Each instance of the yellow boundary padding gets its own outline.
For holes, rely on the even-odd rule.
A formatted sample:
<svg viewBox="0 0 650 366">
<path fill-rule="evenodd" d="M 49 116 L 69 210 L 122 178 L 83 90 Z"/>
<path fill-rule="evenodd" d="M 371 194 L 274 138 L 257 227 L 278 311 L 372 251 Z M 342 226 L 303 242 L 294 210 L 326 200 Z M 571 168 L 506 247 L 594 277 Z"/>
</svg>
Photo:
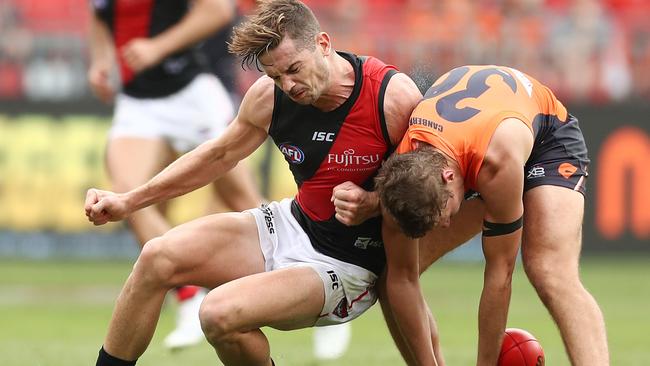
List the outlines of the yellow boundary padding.
<svg viewBox="0 0 650 366">
<path fill-rule="evenodd" d="M 0 114 L 0 228 L 20 231 L 51 230 L 62 232 L 76 232 L 92 230 L 113 230 L 121 224 L 113 224 L 97 229 L 87 222 L 83 213 L 83 204 L 86 190 L 90 187 L 110 189 L 104 168 L 104 150 L 110 122 L 108 118 L 89 116 L 68 116 L 57 118 L 44 115 L 25 115 L 11 117 Z M 271 173 L 268 183 L 269 199 L 274 200 L 295 195 L 295 184 L 281 155 L 275 148 L 267 149 L 262 148 L 245 161 L 257 175 L 257 181 L 261 182 L 259 168 L 266 152 L 271 151 Z M 186 221 L 205 213 L 210 192 L 205 188 L 173 200 L 170 210 L 171 221 L 176 224 Z M 218 204 L 213 209 L 222 210 Z"/>
</svg>

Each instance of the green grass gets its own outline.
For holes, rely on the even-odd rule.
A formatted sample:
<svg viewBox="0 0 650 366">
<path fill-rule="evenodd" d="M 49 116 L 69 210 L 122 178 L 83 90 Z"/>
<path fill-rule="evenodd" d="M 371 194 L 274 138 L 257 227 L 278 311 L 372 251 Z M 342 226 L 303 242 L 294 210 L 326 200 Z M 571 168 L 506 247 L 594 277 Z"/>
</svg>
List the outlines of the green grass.
<svg viewBox="0 0 650 366">
<path fill-rule="evenodd" d="M 57 365 L 73 366 L 94 364 L 97 351 L 102 342 L 115 298 L 130 269 L 130 262 L 30 262 L 5 260 L 0 263 L 0 364 L 8 366 Z M 585 283 L 600 303 L 606 318 L 613 365 L 639 366 L 650 364 L 650 350 L 648 346 L 650 319 L 650 261 L 646 258 L 590 258 L 583 261 L 582 274 Z M 473 365 L 475 357 L 477 305 L 482 282 L 482 264 L 445 261 L 433 266 L 423 277 L 423 286 L 428 301 L 439 322 L 445 355 L 449 365 Z M 569 365 L 562 343 L 550 317 L 537 298 L 519 267 L 515 279 L 508 326 L 526 328 L 538 337 L 546 352 L 548 366 Z M 353 341 L 349 352 L 340 360 L 321 365 L 403 365 L 386 329 L 377 305 L 353 323 Z M 143 366 L 220 365 L 208 343 L 176 353 L 170 353 L 161 347 L 162 337 L 173 327 L 174 305 L 171 300 L 165 307 L 155 336 L 149 349 L 137 364 Z M 311 355 L 311 330 L 284 332 L 268 330 L 273 355 L 279 365 L 318 365 Z"/>
</svg>

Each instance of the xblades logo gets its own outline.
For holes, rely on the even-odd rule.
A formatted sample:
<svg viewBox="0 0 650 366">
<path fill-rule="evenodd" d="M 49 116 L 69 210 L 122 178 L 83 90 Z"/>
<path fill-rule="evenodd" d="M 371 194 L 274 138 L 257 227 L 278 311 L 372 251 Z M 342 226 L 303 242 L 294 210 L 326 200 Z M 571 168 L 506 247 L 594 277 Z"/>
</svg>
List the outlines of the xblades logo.
<svg viewBox="0 0 650 366">
<path fill-rule="evenodd" d="M 528 179 L 535 178 L 543 177 L 545 176 L 545 172 L 544 167 L 538 166 L 534 167 L 533 167 L 529 170 L 526 178 Z"/>
<path fill-rule="evenodd" d="M 369 237 L 357 237 L 356 242 L 355 240 L 354 246 L 361 249 L 367 249 L 368 247 L 372 247 L 379 248 L 383 246 L 383 242 L 380 240 L 374 240 L 373 238 Z"/>
</svg>

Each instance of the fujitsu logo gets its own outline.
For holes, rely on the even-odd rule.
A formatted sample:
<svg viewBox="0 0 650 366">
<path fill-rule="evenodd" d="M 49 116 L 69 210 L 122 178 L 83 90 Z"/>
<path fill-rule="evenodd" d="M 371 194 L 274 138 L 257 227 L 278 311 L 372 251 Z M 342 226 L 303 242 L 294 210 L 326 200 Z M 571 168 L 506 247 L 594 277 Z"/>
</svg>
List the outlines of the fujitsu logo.
<svg viewBox="0 0 650 366">
<path fill-rule="evenodd" d="M 380 154 L 362 155 L 356 155 L 354 149 L 347 149 L 341 154 L 328 154 L 328 164 L 336 164 L 340 166 L 346 167 L 353 166 L 366 166 L 371 165 L 376 166 L 380 161 Z"/>
</svg>

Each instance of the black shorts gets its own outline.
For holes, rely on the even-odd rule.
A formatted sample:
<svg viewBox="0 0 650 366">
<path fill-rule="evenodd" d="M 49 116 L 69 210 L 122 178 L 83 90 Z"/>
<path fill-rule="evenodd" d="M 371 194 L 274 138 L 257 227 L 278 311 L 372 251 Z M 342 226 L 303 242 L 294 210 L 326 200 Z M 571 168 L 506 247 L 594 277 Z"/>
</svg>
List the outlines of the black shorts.
<svg viewBox="0 0 650 366">
<path fill-rule="evenodd" d="M 589 161 L 585 140 L 575 117 L 568 115 L 568 121 L 562 122 L 556 117 L 549 117 L 539 118 L 533 123 L 536 135 L 534 145 L 530 156 L 524 168 L 524 191 L 543 185 L 561 186 L 578 191 L 584 195 L 586 191 L 585 185 L 588 174 L 588 167 Z"/>
</svg>

